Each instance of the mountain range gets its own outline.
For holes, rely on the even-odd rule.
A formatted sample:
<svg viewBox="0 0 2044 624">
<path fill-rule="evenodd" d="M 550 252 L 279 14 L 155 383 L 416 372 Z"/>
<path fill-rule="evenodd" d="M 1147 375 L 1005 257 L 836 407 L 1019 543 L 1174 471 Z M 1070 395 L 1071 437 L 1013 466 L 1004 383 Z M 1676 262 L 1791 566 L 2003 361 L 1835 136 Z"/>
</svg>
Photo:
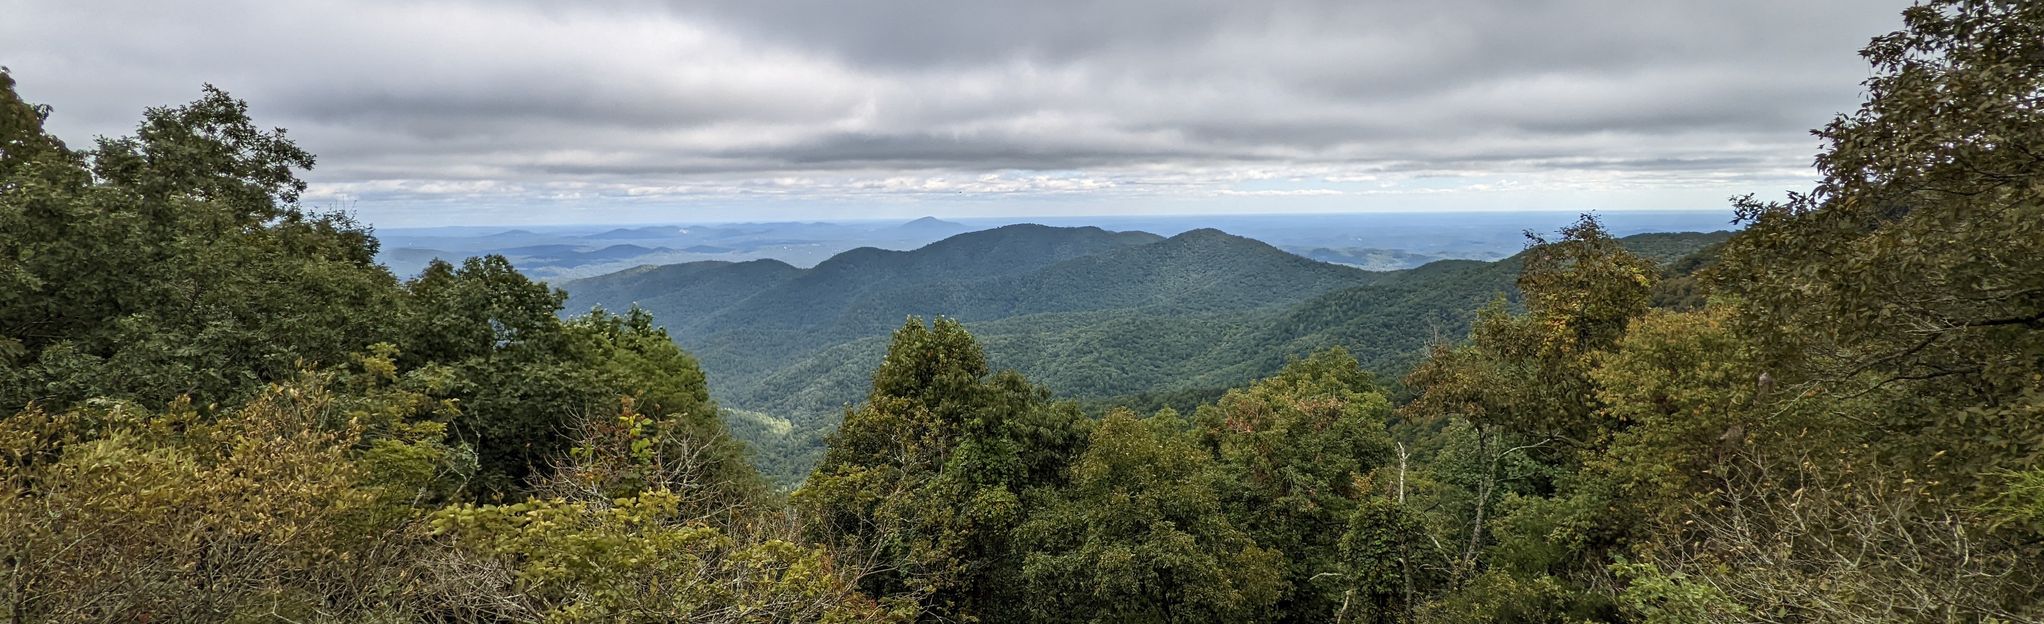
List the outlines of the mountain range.
<svg viewBox="0 0 2044 624">
<path fill-rule="evenodd" d="M 909 317 L 947 316 L 962 321 L 983 344 L 994 367 L 1015 369 L 1060 394 L 1098 406 L 1123 403 L 1144 407 L 1188 404 L 1269 373 L 1290 359 L 1337 345 L 1382 375 L 1405 369 L 1433 340 L 1460 338 L 1477 308 L 1498 297 L 1512 298 L 1519 257 L 1496 261 L 1442 260 L 1408 270 L 1374 271 L 1309 259 L 1256 240 L 1202 228 L 1167 237 L 1143 232 L 1021 224 L 959 234 L 907 252 L 859 247 L 804 269 L 777 260 L 709 261 L 642 267 L 557 284 L 569 293 L 567 312 L 644 307 L 701 363 L 734 431 L 752 446 L 763 469 L 784 484 L 801 479 L 846 406 L 861 399 L 892 331 Z M 1726 238 L 1719 234 L 1642 234 L 1623 239 L 1635 251 L 1666 265 Z"/>
</svg>

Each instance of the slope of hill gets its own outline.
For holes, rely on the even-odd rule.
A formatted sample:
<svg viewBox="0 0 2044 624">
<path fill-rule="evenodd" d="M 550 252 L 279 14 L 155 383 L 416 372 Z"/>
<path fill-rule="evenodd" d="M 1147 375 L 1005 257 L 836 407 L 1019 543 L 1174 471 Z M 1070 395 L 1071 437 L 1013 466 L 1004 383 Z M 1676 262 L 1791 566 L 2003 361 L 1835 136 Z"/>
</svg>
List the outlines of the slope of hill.
<svg viewBox="0 0 2044 624">
<path fill-rule="evenodd" d="M 764 470 L 786 483 L 801 479 L 846 406 L 860 399 L 891 332 L 906 316 L 948 316 L 966 322 L 997 367 L 1017 369 L 1042 384 L 1094 404 L 1162 402 L 1161 396 L 1197 397 L 1268 374 L 1289 359 L 1332 346 L 1344 346 L 1372 369 L 1388 375 L 1405 369 L 1432 340 L 1462 337 L 1476 308 L 1499 296 L 1511 296 L 1519 258 L 1492 262 L 1446 260 L 1403 271 L 1373 272 L 1303 258 L 1255 240 L 1204 228 L 1165 238 L 1145 233 L 1019 225 L 955 236 L 912 251 L 853 249 L 806 270 L 773 261 L 692 263 L 635 269 L 561 284 L 571 295 L 568 309 L 646 307 L 700 360 L 721 403 L 786 426 L 736 428 L 754 447 Z M 1664 263 L 1723 239 L 1717 234 L 1645 234 L 1624 239 L 1628 247 Z"/>
<path fill-rule="evenodd" d="M 596 305 L 618 310 L 636 303 L 650 311 L 710 368 L 717 370 L 712 381 L 723 387 L 754 378 L 783 364 L 839 343 L 891 330 L 904 316 L 954 313 L 914 294 L 917 289 L 938 282 L 974 282 L 1025 273 L 1063 261 L 1113 249 L 1156 242 L 1160 237 L 1142 232 L 1111 232 L 1097 228 L 1053 228 L 1036 225 L 1016 225 L 953 236 L 910 252 L 860 248 L 838 254 L 808 270 L 780 264 L 701 262 L 663 267 L 647 267 L 562 284 L 571 296 L 565 310 L 578 313 Z"/>
<path fill-rule="evenodd" d="M 662 266 L 643 266 L 614 273 L 568 282 L 570 297 L 564 309 L 579 313 L 600 305 L 617 311 L 635 303 L 650 311 L 674 333 L 679 333 L 691 323 L 802 274 L 803 270 L 776 260 L 754 260 L 745 262 L 704 261 Z"/>
</svg>

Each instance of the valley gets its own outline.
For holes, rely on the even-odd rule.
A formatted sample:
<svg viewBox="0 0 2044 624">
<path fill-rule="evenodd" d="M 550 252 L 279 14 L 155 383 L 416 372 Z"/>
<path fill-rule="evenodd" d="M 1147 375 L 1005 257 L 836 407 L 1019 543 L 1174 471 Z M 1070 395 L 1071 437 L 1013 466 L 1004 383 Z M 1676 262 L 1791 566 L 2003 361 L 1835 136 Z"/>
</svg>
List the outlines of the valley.
<svg viewBox="0 0 2044 624">
<path fill-rule="evenodd" d="M 846 409 L 864 397 L 892 330 L 908 317 L 960 320 L 981 341 L 995 369 L 1012 369 L 1100 410 L 1113 405 L 1190 410 L 1193 404 L 1279 370 L 1288 360 L 1340 346 L 1383 379 L 1393 379 L 1419 359 L 1428 343 L 1462 338 L 1477 309 L 1496 299 L 1515 301 L 1516 256 L 1497 261 L 1443 260 L 1406 270 L 1370 271 L 1301 257 L 1256 240 L 1212 229 L 1194 229 L 1166 237 L 1144 232 L 1018 224 L 956 235 L 911 251 L 854 248 L 806 269 L 773 260 L 699 262 L 645 267 L 555 284 L 570 294 L 563 314 L 643 307 L 699 360 L 735 434 L 752 446 L 763 472 L 787 487 L 801 481 Z M 1629 249 L 1665 265 L 1730 237 L 1718 232 L 1638 234 L 1621 240 Z"/>
</svg>

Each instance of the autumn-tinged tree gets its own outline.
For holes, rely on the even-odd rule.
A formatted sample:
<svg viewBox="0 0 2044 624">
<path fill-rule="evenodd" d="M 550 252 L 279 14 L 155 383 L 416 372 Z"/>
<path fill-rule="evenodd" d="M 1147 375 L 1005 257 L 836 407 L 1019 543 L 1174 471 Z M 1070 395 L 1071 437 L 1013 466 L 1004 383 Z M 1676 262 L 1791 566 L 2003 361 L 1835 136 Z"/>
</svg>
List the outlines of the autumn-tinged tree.
<svg viewBox="0 0 2044 624">
<path fill-rule="evenodd" d="M 1231 391 L 1213 405 L 1200 407 L 1196 416 L 1203 443 L 1213 451 L 1226 478 L 1222 483 L 1225 506 L 1233 523 L 1260 546 L 1285 556 L 1287 589 L 1277 608 L 1284 621 L 1324 621 L 1334 616 L 1343 595 L 1343 584 L 1331 579 L 1343 570 L 1337 544 L 1359 501 L 1372 494 L 1366 478 L 1391 457 L 1391 442 L 1382 425 L 1391 415 L 1391 406 L 1359 364 L 1343 350 L 1333 349 L 1291 363 L 1278 374 L 1242 389 Z"/>
<path fill-rule="evenodd" d="M 433 516 L 433 531 L 450 542 L 458 557 L 435 571 L 444 591 L 438 608 L 455 619 L 470 621 L 771 623 L 810 622 L 841 624 L 900 621 L 906 617 L 858 594 L 826 549 L 779 539 L 746 541 L 714 526 L 690 520 L 677 493 L 655 490 L 614 500 L 534 499 L 523 503 L 449 508 Z"/>
<path fill-rule="evenodd" d="M 180 402 L 161 412 L 115 401 L 57 413 L 34 409 L 0 421 L 0 559 L 6 563 L 0 597 L 10 621 L 226 621 L 240 618 L 345 619 L 404 610 L 410 590 L 401 579 L 421 545 L 405 536 L 420 518 L 419 506 L 443 503 L 470 469 L 459 450 L 446 446 L 436 412 L 452 407 L 407 388 L 384 356 L 370 356 L 362 373 L 341 377 L 312 374 L 267 389 L 243 406 L 219 411 Z"/>
<path fill-rule="evenodd" d="M 1500 300 L 1480 312 L 1466 344 L 1436 346 L 1404 381 L 1418 395 L 1399 411 L 1407 421 L 1467 434 L 1465 439 L 1443 439 L 1461 447 L 1441 450 L 1460 459 L 1435 466 L 1444 470 L 1459 462 L 1454 474 L 1442 474 L 1439 483 L 1460 483 L 1457 512 L 1435 523 L 1460 533 L 1449 537 L 1454 579 L 1465 582 L 1481 571 L 1501 503 L 1512 502 L 1527 510 L 1542 509 L 1520 519 L 1546 518 L 1559 522 L 1607 513 L 1608 493 L 1588 487 L 1551 500 L 1515 497 L 1520 494 L 1549 496 L 1571 484 L 1558 482 L 1587 455 L 1598 451 L 1623 424 L 1612 422 L 1601 410 L 1591 373 L 1601 354 L 1613 346 L 1633 321 L 1646 313 L 1657 273 L 1651 263 L 1621 248 L 1592 216 L 1585 216 L 1554 241 L 1532 237 L 1519 283 L 1526 311 L 1516 314 Z M 1611 530 L 1599 529 L 1582 536 L 1566 555 L 1543 555 L 1519 561 L 1538 576 L 1560 565 L 1582 573 L 1597 549 L 1611 546 Z M 1511 467 L 1531 461 L 1540 468 L 1514 471 Z"/>
<path fill-rule="evenodd" d="M 1407 413 L 1427 417 L 1454 416 L 1535 439 L 1551 440 L 1557 448 L 1579 449 L 1594 446 L 1609 427 L 1596 415 L 1595 389 L 1588 376 L 1596 354 L 1614 344 L 1633 320 L 1646 313 L 1657 274 L 1651 263 L 1624 250 L 1593 217 L 1586 215 L 1554 242 L 1532 237 L 1518 285 L 1524 299 L 1524 314 L 1513 314 L 1500 303 L 1481 312 L 1466 346 L 1441 349 L 1412 373 L 1406 383 L 1420 392 Z"/>
<path fill-rule="evenodd" d="M 1802 437 L 1798 444 L 1811 444 L 1830 431 L 1825 426 L 1808 431 L 1815 422 L 1806 411 L 1816 406 L 1775 400 L 1778 390 L 1761 381 L 1765 371 L 1756 360 L 1753 347 L 1732 327 L 1728 309 L 1720 307 L 1698 312 L 1656 312 L 1641 319 L 1591 374 L 1598 387 L 1604 415 L 1618 430 L 1608 448 L 1590 460 L 1592 471 L 1615 481 L 1623 504 L 1673 521 L 1709 502 L 1708 493 L 1721 486 L 1728 457 L 1755 439 L 1779 441 Z"/>
<path fill-rule="evenodd" d="M 582 438 L 539 488 L 539 495 L 516 503 L 451 506 L 430 516 L 430 532 L 447 548 L 425 559 L 420 572 L 432 612 L 455 621 L 635 622 L 815 622 L 850 623 L 902 621 L 913 615 L 913 608 L 890 608 L 859 593 L 853 581 L 868 571 L 842 562 L 823 546 L 801 543 L 798 531 L 725 494 L 729 486 L 719 480 L 722 459 L 673 419 L 648 416 L 627 398 L 614 415 L 593 416 L 581 426 Z"/>
<path fill-rule="evenodd" d="M 1405 380 L 1418 395 L 1400 410 L 1402 418 L 1459 435 L 1436 439 L 1429 481 L 1450 487 L 1426 495 L 1441 503 L 1432 524 L 1455 591 L 1448 619 L 1510 618 L 1537 603 L 1588 618 L 1609 613 L 1608 599 L 1588 588 L 1603 583 L 1605 555 L 1622 546 L 1633 524 L 1620 514 L 1607 482 L 1572 478 L 1585 459 L 1595 456 L 1624 425 L 1603 413 L 1592 374 L 1601 358 L 1647 310 L 1657 272 L 1651 263 L 1622 249 L 1593 217 L 1586 216 L 1555 241 L 1533 238 L 1519 283 L 1526 311 L 1515 314 L 1500 301 L 1480 312 L 1467 344 L 1438 346 Z"/>
<path fill-rule="evenodd" d="M 1863 105 L 1815 132 L 1825 145 L 1816 162 L 1823 179 L 1813 190 L 1783 203 L 1740 202 L 1747 229 L 1731 243 L 1717 281 L 1720 289 L 1739 295 L 1740 320 L 1767 349 L 1773 376 L 1789 392 L 1883 393 L 1893 406 L 1876 416 L 1893 460 L 1935 471 L 1949 487 L 1978 486 L 1977 496 L 1992 496 L 2002 483 L 1988 474 L 2033 467 L 2044 450 L 2044 333 L 2044 144 L 2044 9 L 2034 3 L 1934 0 L 1904 11 L 1905 29 L 1876 38 L 1861 54 L 1873 66 Z"/>
<path fill-rule="evenodd" d="M 2044 436 L 2044 252 L 2044 132 L 2039 109 L 2044 70 L 2044 8 L 2031 3 L 1934 0 L 1905 10 L 1903 30 L 1876 38 L 1861 54 L 1874 66 L 1863 105 L 1819 130 L 1821 183 L 1783 203 L 1739 202 L 1748 229 L 1732 240 L 1712 277 L 1726 311 L 1657 320 L 1628 341 L 1604 373 L 1613 414 L 1642 419 L 1636 434 L 1613 445 L 1612 473 L 1696 496 L 1675 506 L 1681 537 L 1659 542 L 1658 566 L 1638 573 L 1657 592 L 1670 592 L 1671 582 L 1706 583 L 1738 609 L 1696 609 L 1718 621 L 1747 621 L 1751 613 L 1810 621 L 1932 620 L 2021 621 L 2044 617 L 2038 526 L 2020 520 L 2039 507 L 2034 484 Z"/>
</svg>

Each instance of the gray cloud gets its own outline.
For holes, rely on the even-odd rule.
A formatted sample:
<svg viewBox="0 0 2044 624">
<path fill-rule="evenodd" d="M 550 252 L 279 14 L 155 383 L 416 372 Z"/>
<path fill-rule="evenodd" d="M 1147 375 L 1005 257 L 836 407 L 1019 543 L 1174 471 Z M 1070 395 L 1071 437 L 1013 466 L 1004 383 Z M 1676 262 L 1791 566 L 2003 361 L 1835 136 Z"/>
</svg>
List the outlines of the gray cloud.
<svg viewBox="0 0 2044 624">
<path fill-rule="evenodd" d="M 1717 2 L 1582 0 L 1390 2 L 1371 0 L 1120 0 L 1007 3 L 834 0 L 554 3 L 471 0 L 350 2 L 0 0 L 0 63 L 12 68 L 27 98 L 56 106 L 52 126 L 72 141 L 129 130 L 142 107 L 185 101 L 206 81 L 249 100 L 259 122 L 286 127 L 321 158 L 312 197 L 357 196 L 365 210 L 401 211 L 438 200 L 531 205 L 555 199 L 688 202 L 758 196 L 821 200 L 942 193 L 1266 197 L 1356 195 L 1438 194 L 1441 179 L 1467 180 L 1472 193 L 1507 188 L 1573 191 L 1677 189 L 1662 208 L 1691 200 L 1695 190 L 1765 191 L 1803 179 L 1815 144 L 1804 131 L 1855 105 L 1866 70 L 1854 53 L 1870 36 L 1895 28 L 1906 0 L 1729 0 Z"/>
</svg>

